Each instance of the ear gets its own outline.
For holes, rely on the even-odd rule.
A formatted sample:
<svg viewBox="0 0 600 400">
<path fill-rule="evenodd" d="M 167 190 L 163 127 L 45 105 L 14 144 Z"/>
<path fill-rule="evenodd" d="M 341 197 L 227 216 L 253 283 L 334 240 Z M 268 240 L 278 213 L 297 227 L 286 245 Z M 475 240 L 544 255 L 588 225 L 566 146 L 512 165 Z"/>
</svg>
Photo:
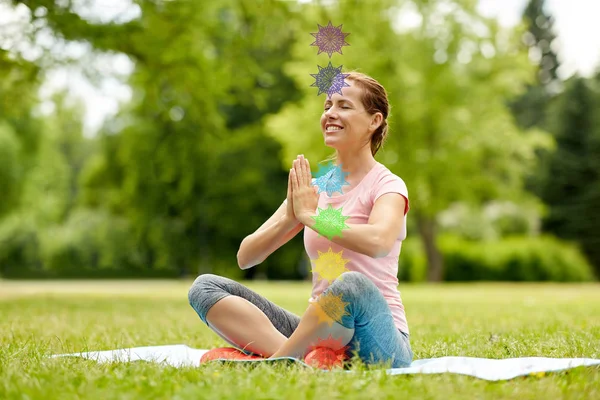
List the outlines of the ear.
<svg viewBox="0 0 600 400">
<path fill-rule="evenodd" d="M 370 128 L 372 132 L 375 132 L 381 125 L 383 121 L 383 116 L 381 112 L 377 112 L 372 116 L 371 121 L 369 128 Z"/>
</svg>

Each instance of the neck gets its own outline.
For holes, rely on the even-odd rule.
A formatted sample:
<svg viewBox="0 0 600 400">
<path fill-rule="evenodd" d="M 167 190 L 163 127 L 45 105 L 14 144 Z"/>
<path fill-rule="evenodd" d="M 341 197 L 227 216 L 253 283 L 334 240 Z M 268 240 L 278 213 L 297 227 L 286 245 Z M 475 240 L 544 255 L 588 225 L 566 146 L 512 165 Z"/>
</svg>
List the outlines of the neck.
<svg viewBox="0 0 600 400">
<path fill-rule="evenodd" d="M 336 160 L 338 164 L 342 164 L 342 170 L 351 174 L 355 174 L 359 175 L 363 173 L 367 173 L 371 168 L 375 166 L 376 162 L 371 152 L 370 144 L 359 149 L 348 150 L 344 149 L 338 149 L 336 153 Z"/>
</svg>

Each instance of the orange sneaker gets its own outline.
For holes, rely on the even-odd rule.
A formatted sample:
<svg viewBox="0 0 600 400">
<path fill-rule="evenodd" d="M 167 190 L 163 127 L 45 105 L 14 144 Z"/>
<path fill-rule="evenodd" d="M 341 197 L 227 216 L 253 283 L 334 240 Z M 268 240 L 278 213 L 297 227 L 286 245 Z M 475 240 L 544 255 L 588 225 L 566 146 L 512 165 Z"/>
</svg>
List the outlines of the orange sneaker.
<svg viewBox="0 0 600 400">
<path fill-rule="evenodd" d="M 347 347 L 341 348 L 340 350 L 336 351 L 330 348 L 324 347 L 318 347 L 306 354 L 304 361 L 307 364 L 313 367 L 324 369 L 331 369 L 335 367 L 343 367 L 344 361 L 350 359 L 346 353 Z"/>
<path fill-rule="evenodd" d="M 203 355 L 200 360 L 200 364 L 210 361 L 218 359 L 235 360 L 254 360 L 265 359 L 257 355 L 248 355 L 235 348 L 225 347 L 223 348 L 215 348 L 210 350 Z"/>
</svg>

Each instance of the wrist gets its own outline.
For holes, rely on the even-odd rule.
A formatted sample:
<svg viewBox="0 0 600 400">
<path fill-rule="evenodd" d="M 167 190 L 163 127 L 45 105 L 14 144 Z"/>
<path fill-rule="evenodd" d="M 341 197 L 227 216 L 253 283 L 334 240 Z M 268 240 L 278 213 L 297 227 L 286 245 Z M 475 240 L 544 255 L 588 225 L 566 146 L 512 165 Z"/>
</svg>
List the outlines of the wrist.
<svg viewBox="0 0 600 400">
<path fill-rule="evenodd" d="M 315 213 L 303 213 L 303 214 L 297 216 L 299 222 L 308 227 L 312 227 L 313 224 L 314 226 L 315 221 L 312 217 L 316 215 Z"/>
<path fill-rule="evenodd" d="M 290 230 L 294 228 L 300 222 L 295 218 L 291 217 L 286 214 L 280 219 L 280 223 L 288 230 Z"/>
</svg>

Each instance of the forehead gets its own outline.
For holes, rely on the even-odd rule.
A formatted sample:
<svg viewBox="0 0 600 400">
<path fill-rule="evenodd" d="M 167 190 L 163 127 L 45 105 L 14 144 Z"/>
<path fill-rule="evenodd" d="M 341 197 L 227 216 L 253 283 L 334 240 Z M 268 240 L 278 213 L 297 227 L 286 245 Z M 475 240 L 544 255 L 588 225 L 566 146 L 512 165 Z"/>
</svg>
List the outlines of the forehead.
<svg viewBox="0 0 600 400">
<path fill-rule="evenodd" d="M 354 81 L 350 80 L 346 80 L 346 84 L 351 85 L 348 87 L 344 87 L 341 89 L 342 95 L 338 93 L 334 93 L 330 98 L 325 98 L 325 103 L 330 102 L 336 102 L 344 100 L 348 100 L 357 105 L 361 104 L 362 89 L 356 85 Z"/>
</svg>

